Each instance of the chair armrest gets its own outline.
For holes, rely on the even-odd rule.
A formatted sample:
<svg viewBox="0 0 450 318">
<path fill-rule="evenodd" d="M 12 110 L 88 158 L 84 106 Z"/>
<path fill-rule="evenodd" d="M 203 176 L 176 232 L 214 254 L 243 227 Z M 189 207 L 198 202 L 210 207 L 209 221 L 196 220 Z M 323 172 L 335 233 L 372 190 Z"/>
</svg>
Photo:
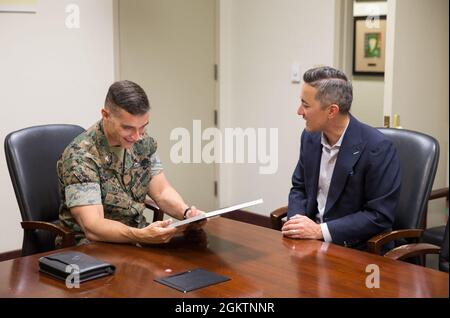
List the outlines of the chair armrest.
<svg viewBox="0 0 450 318">
<path fill-rule="evenodd" d="M 404 238 L 421 238 L 423 231 L 422 229 L 408 229 L 406 230 L 399 230 L 388 232 L 381 233 L 373 237 L 367 241 L 367 252 L 375 254 L 380 254 L 381 247 L 385 244 L 393 240 Z"/>
<path fill-rule="evenodd" d="M 60 225 L 48 222 L 38 221 L 24 221 L 20 223 L 24 230 L 42 230 L 50 232 L 56 235 L 60 235 L 62 238 L 61 246 L 62 248 L 71 246 L 75 245 L 75 237 L 74 233 L 70 230 Z"/>
<path fill-rule="evenodd" d="M 447 187 L 443 188 L 436 189 L 431 191 L 431 193 L 429 197 L 429 200 L 433 200 L 435 199 L 442 198 L 446 197 L 448 202 L 449 198 L 449 188 Z"/>
<path fill-rule="evenodd" d="M 403 260 L 412 257 L 421 255 L 432 254 L 440 254 L 441 248 L 435 245 L 426 243 L 415 243 L 413 244 L 406 244 L 393 249 L 387 252 L 384 256 L 395 260 Z"/>
<path fill-rule="evenodd" d="M 273 211 L 270 215 L 272 228 L 276 230 L 281 230 L 283 224 L 282 219 L 287 216 L 287 211 L 288 207 L 286 206 L 284 206 Z"/>
<path fill-rule="evenodd" d="M 153 217 L 153 222 L 160 221 L 162 221 L 164 216 L 164 213 L 159 207 L 156 203 L 156 202 L 151 199 L 152 198 L 147 197 L 144 202 L 144 203 L 146 207 L 154 212 Z"/>
</svg>

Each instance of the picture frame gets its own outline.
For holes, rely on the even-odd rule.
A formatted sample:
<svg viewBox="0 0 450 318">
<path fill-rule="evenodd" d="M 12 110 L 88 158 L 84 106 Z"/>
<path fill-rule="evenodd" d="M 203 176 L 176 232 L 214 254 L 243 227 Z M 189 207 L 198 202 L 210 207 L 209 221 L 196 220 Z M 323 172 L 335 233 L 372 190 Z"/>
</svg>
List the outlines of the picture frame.
<svg viewBox="0 0 450 318">
<path fill-rule="evenodd" d="M 386 15 L 374 17 L 364 16 L 354 17 L 354 30 L 353 53 L 353 75 L 363 75 L 384 76 L 385 64 L 386 31 Z"/>
<path fill-rule="evenodd" d="M 37 1 L 38 0 L 0 0 L 0 13 L 36 13 Z"/>
</svg>

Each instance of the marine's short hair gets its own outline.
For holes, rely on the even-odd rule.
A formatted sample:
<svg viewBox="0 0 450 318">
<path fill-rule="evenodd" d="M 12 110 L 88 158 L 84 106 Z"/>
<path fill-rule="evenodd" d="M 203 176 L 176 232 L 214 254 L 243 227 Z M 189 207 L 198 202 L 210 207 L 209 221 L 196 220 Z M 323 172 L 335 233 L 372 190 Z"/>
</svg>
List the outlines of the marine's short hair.
<svg viewBox="0 0 450 318">
<path fill-rule="evenodd" d="M 142 115 L 146 113 L 150 110 L 150 106 L 147 95 L 143 89 L 137 84 L 131 81 L 123 80 L 124 81 L 119 81 L 112 84 L 109 89 L 105 101 L 105 108 L 111 109 L 113 111 L 117 110 L 117 107 L 123 109 L 129 113 L 133 115 Z"/>
</svg>

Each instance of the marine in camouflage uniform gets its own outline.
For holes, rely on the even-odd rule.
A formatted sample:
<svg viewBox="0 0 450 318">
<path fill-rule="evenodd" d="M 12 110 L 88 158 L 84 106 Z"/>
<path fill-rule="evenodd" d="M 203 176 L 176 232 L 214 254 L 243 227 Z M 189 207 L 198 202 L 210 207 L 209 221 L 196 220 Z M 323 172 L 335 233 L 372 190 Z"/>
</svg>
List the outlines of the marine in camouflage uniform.
<svg viewBox="0 0 450 318">
<path fill-rule="evenodd" d="M 105 218 L 117 221 L 129 226 L 141 228 L 148 225 L 143 214 L 145 207 L 144 200 L 148 192 L 149 183 L 152 178 L 163 170 L 162 165 L 156 152 L 157 146 L 155 140 L 146 134 L 129 149 L 109 146 L 103 128 L 101 120 L 84 133 L 80 134 L 64 151 L 57 163 L 57 170 L 60 184 L 61 202 L 59 217 L 63 225 L 74 231 L 77 244 L 82 244 L 88 242 L 82 229 L 71 215 L 70 208 L 88 205 L 103 205 Z"/>
</svg>

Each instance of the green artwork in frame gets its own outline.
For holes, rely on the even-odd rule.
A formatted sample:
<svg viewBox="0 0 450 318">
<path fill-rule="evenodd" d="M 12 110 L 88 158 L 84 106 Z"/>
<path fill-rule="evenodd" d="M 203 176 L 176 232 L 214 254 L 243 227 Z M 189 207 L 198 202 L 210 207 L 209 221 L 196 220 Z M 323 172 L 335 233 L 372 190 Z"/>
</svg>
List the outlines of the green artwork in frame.
<svg viewBox="0 0 450 318">
<path fill-rule="evenodd" d="M 354 18 L 354 30 L 353 53 L 353 75 L 365 75 L 384 76 L 385 61 L 386 31 L 386 16 L 359 16 Z"/>
<path fill-rule="evenodd" d="M 381 56 L 381 48 L 382 34 L 379 32 L 375 33 L 365 33 L 364 56 L 367 58 L 380 58 Z"/>
</svg>

